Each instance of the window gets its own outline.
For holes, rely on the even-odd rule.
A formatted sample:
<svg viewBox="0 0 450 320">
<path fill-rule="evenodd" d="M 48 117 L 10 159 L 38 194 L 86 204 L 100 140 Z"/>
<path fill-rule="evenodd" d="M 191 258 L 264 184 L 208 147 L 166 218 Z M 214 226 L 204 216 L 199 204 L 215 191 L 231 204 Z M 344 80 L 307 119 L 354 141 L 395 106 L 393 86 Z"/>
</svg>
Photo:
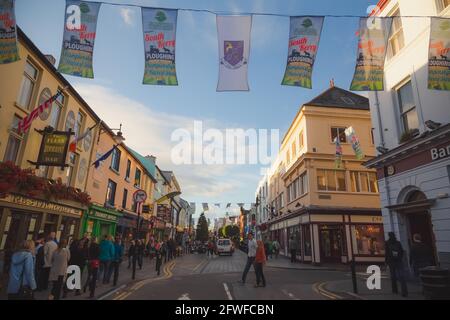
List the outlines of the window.
<svg viewBox="0 0 450 320">
<path fill-rule="evenodd" d="M 284 206 L 284 195 L 283 191 L 280 195 L 280 208 L 283 208 Z"/>
<path fill-rule="evenodd" d="M 411 81 L 410 81 L 404 85 L 397 90 L 397 94 L 398 98 L 401 117 L 401 121 L 403 126 L 404 132 L 406 132 L 410 130 L 417 129 L 419 126 L 418 118 L 416 108 L 414 101 L 413 92 L 412 88 Z"/>
<path fill-rule="evenodd" d="M 299 149 L 301 150 L 303 148 L 304 144 L 303 135 L 303 131 L 301 131 L 299 135 Z"/>
<path fill-rule="evenodd" d="M 131 168 L 131 161 L 129 160 L 127 160 L 127 164 L 126 173 L 125 180 L 129 181 Z"/>
<path fill-rule="evenodd" d="M 383 229 L 381 225 L 358 225 L 352 226 L 353 240 L 353 247 L 357 254 L 364 255 L 385 255 L 384 240 L 384 233 Z"/>
<path fill-rule="evenodd" d="M 73 186 L 74 182 L 74 172 L 76 165 L 77 160 L 77 156 L 76 154 L 71 152 L 70 154 L 69 152 L 69 157 L 68 166 L 66 176 L 66 184 L 70 186 Z"/>
<path fill-rule="evenodd" d="M 140 187 L 141 179 L 141 171 L 137 168 L 136 167 L 135 177 L 134 186 L 139 188 Z"/>
<path fill-rule="evenodd" d="M 450 6 L 450 0 L 436 0 L 437 13 L 439 13 L 443 11 L 445 9 Z"/>
<path fill-rule="evenodd" d="M 339 141 L 342 143 L 346 143 L 347 141 L 346 135 L 345 133 L 346 127 L 332 127 L 331 130 L 331 142 L 335 143 L 335 138 L 338 137 L 339 137 Z"/>
<path fill-rule="evenodd" d="M 302 187 L 302 194 L 304 194 L 308 192 L 308 177 L 306 172 L 301 175 Z"/>
<path fill-rule="evenodd" d="M 38 76 L 38 72 L 37 68 L 32 65 L 29 61 L 26 61 L 25 68 L 22 80 L 18 98 L 17 103 L 22 107 L 30 110 L 31 100 L 36 83 Z"/>
<path fill-rule="evenodd" d="M 12 161 L 10 162 L 16 163 L 16 162 L 22 139 L 22 135 L 19 135 L 17 129 L 18 131 L 18 123 L 23 119 L 16 115 L 14 115 L 13 121 L 11 127 L 9 131 L 10 132 L 6 149 L 4 159 L 5 163 L 7 161 Z"/>
<path fill-rule="evenodd" d="M 286 163 L 289 164 L 290 162 L 290 154 L 289 149 L 286 154 Z"/>
<path fill-rule="evenodd" d="M 113 181 L 112 180 L 108 180 L 107 192 L 106 199 L 106 203 L 112 206 L 114 206 L 115 196 L 117 184 Z"/>
<path fill-rule="evenodd" d="M 351 192 L 368 192 L 377 193 L 378 191 L 378 187 L 377 183 L 376 174 L 373 172 L 364 172 L 350 171 Z"/>
<path fill-rule="evenodd" d="M 122 208 L 126 209 L 127 204 L 128 190 L 126 189 L 124 189 L 122 203 Z"/>
<path fill-rule="evenodd" d="M 60 119 L 61 111 L 64 105 L 64 101 L 65 99 L 64 95 L 60 95 L 53 103 L 50 116 L 50 121 L 49 125 L 56 129 L 58 128 L 59 121 Z"/>
<path fill-rule="evenodd" d="M 296 150 L 296 144 L 295 140 L 292 144 L 292 155 L 293 159 L 294 159 L 297 153 Z"/>
<path fill-rule="evenodd" d="M 391 31 L 388 42 L 389 42 L 388 53 L 388 59 L 389 59 L 396 55 L 404 46 L 404 36 L 402 28 L 402 23 L 400 15 L 400 10 L 396 9 L 392 15 L 390 15 L 394 17 L 392 22 Z"/>
<path fill-rule="evenodd" d="M 334 170 L 317 169 L 317 185 L 319 191 L 346 191 L 345 172 L 346 171 Z"/>
<path fill-rule="evenodd" d="M 120 163 L 121 152 L 118 148 L 114 148 L 113 152 L 112 153 L 111 167 L 113 170 L 118 172 L 119 171 Z"/>
</svg>

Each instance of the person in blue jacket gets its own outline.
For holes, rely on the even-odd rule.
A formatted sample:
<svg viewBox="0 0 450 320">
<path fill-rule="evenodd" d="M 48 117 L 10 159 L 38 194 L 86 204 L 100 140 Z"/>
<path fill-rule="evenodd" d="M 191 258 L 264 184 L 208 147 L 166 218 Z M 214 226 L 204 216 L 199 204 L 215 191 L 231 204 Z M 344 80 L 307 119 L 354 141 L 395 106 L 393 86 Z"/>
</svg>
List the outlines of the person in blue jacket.
<svg viewBox="0 0 450 320">
<path fill-rule="evenodd" d="M 118 281 L 120 264 L 121 264 L 123 255 L 124 248 L 123 247 L 120 236 L 116 236 L 114 244 L 114 256 L 113 260 L 112 260 L 108 271 L 107 280 L 106 282 L 109 283 L 112 273 L 114 272 L 113 282 L 113 286 L 116 286 Z"/>
<path fill-rule="evenodd" d="M 9 280 L 7 292 L 9 300 L 33 300 L 33 292 L 37 287 L 35 277 L 35 261 L 34 252 L 35 246 L 33 240 L 25 240 L 20 248 L 12 255 L 9 276 Z"/>
<path fill-rule="evenodd" d="M 99 279 L 103 273 L 103 279 L 102 283 L 104 284 L 108 283 L 108 271 L 110 267 L 110 265 L 114 258 L 115 254 L 115 250 L 114 245 L 112 241 L 112 236 L 105 235 L 104 239 L 100 242 L 100 254 L 99 258 L 100 262 Z"/>
</svg>

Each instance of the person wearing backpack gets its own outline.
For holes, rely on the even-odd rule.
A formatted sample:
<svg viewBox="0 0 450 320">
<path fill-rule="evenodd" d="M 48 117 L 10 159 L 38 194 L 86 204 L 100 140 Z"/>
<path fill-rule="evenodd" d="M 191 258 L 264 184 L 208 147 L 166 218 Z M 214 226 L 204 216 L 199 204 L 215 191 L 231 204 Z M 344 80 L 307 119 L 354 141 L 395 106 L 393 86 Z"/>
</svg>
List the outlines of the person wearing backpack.
<svg viewBox="0 0 450 320">
<path fill-rule="evenodd" d="M 400 242 L 397 240 L 394 232 L 389 232 L 388 235 L 389 239 L 387 240 L 385 245 L 386 251 L 386 262 L 389 267 L 390 271 L 391 280 L 392 286 L 392 292 L 397 295 L 398 293 L 397 281 L 399 281 L 401 285 L 401 293 L 403 297 L 407 297 L 408 295 L 407 287 L 406 283 L 405 274 L 403 263 L 404 251 Z"/>
<path fill-rule="evenodd" d="M 37 287 L 34 272 L 35 259 L 34 254 L 35 246 L 33 240 L 25 240 L 17 251 L 12 255 L 9 273 L 9 279 L 7 292 L 9 300 L 34 300 L 33 292 Z"/>
</svg>

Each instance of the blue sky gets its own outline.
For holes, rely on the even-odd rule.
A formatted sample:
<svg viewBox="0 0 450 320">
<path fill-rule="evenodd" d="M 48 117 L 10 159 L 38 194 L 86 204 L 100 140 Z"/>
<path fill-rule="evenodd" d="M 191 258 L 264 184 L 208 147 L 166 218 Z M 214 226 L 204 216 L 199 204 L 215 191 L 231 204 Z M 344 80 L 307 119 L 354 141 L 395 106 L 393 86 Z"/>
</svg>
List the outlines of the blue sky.
<svg viewBox="0 0 450 320">
<path fill-rule="evenodd" d="M 254 202 L 254 193 L 260 177 L 258 165 L 223 166 L 189 165 L 175 166 L 170 160 L 171 141 L 170 134 L 175 128 L 191 128 L 194 120 L 204 121 L 206 126 L 220 129 L 229 128 L 249 128 L 280 129 L 281 137 L 288 128 L 300 105 L 308 101 L 328 88 L 330 79 L 334 77 L 336 86 L 348 89 L 353 75 L 356 49 L 358 18 L 326 18 L 314 70 L 312 90 L 280 85 L 286 65 L 289 24 L 288 17 L 254 16 L 252 23 L 251 51 L 249 61 L 249 78 L 250 92 L 216 92 L 218 73 L 218 49 L 215 16 L 209 13 L 182 11 L 178 13 L 176 64 L 179 87 L 146 86 L 141 84 L 144 70 L 144 55 L 140 9 L 133 7 L 104 5 L 100 10 L 94 56 L 94 80 L 66 76 L 99 115 L 113 128 L 122 122 L 127 144 L 144 155 L 153 153 L 157 158 L 157 163 L 162 169 L 175 171 L 183 191 L 183 197 L 188 201 L 195 201 L 199 212 L 200 203 Z M 132 4 L 150 7 L 201 9 L 232 13 L 247 12 L 258 12 L 297 15 L 345 14 L 365 15 L 368 6 L 377 2 L 373 0 L 317 0 L 313 1 L 283 0 L 226 1 L 186 0 L 147 1 L 141 0 L 109 0 L 118 4 Z M 17 22 L 34 43 L 46 54 L 51 54 L 59 61 L 63 29 L 65 0 L 16 0 L 16 14 Z M 212 217 L 224 213 L 218 210 L 210 213 Z"/>
</svg>

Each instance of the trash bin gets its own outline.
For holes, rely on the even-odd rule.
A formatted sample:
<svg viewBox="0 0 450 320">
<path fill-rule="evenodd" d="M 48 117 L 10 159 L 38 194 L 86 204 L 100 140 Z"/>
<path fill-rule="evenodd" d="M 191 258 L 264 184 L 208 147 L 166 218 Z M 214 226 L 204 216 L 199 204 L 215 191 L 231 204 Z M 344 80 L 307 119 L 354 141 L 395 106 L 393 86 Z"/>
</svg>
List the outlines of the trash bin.
<svg viewBox="0 0 450 320">
<path fill-rule="evenodd" d="M 423 289 L 424 294 L 426 299 L 440 300 L 445 299 L 450 299 L 450 273 L 449 269 L 443 269 L 435 266 L 431 266 L 420 269 L 420 277 L 422 281 Z"/>
</svg>

